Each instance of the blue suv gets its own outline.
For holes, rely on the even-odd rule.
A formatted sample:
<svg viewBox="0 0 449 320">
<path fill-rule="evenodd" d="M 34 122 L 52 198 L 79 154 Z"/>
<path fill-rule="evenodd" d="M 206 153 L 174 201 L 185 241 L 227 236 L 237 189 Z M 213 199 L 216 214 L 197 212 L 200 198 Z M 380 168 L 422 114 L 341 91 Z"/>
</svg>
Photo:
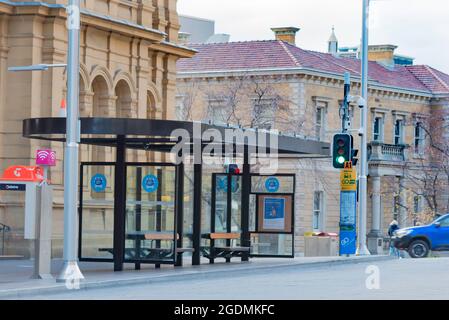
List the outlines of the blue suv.
<svg viewBox="0 0 449 320">
<path fill-rule="evenodd" d="M 393 244 L 397 249 L 403 250 L 407 250 L 409 254 L 412 258 L 422 258 L 427 257 L 430 251 L 449 251 L 449 213 L 440 217 L 430 224 L 425 226 L 420 226 L 400 229 L 395 232 L 392 238 Z"/>
</svg>

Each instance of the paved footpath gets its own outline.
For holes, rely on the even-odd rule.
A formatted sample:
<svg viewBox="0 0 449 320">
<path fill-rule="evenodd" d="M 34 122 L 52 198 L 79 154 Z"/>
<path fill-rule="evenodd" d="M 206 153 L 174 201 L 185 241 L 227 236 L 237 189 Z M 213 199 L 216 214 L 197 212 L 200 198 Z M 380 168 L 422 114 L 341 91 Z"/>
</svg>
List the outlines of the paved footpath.
<svg viewBox="0 0 449 320">
<path fill-rule="evenodd" d="M 327 257 L 284 259 L 253 259 L 249 262 L 242 263 L 237 259 L 229 264 L 216 262 L 214 265 L 204 264 L 197 266 L 186 265 L 180 269 L 172 266 L 162 266 L 161 270 L 147 265 L 140 271 L 131 270 L 133 265 L 126 265 L 127 269 L 122 272 L 112 272 L 112 264 L 80 263 L 81 268 L 86 278 L 79 285 L 79 290 L 73 290 L 78 284 L 71 284 L 58 283 L 54 280 L 42 280 L 30 279 L 32 272 L 32 261 L 26 260 L 0 261 L 0 299 L 39 298 L 60 299 L 67 293 L 67 298 L 73 297 L 83 299 L 83 294 L 97 290 L 105 290 L 109 292 L 115 292 L 123 299 L 123 290 L 110 290 L 117 287 L 121 288 L 139 286 L 146 286 L 153 287 L 159 285 L 172 287 L 177 284 L 192 281 L 197 284 L 206 279 L 225 279 L 231 277 L 247 276 L 260 274 L 267 281 L 274 274 L 282 274 L 290 270 L 311 270 L 324 267 L 332 267 L 365 263 L 375 263 L 393 259 L 387 256 L 369 256 L 367 257 Z M 55 276 L 63 263 L 59 260 L 54 260 L 51 268 Z M 187 296 L 182 299 L 194 298 Z M 156 295 L 160 299 L 165 297 Z M 101 295 L 97 298 L 102 299 Z"/>
<path fill-rule="evenodd" d="M 427 259 L 361 260 L 357 263 L 324 263 L 305 265 L 292 265 L 269 269 L 259 268 L 251 270 L 242 270 L 236 267 L 232 272 L 206 273 L 198 277 L 184 277 L 174 281 L 167 280 L 128 285 L 110 288 L 103 287 L 86 290 L 73 290 L 58 294 L 41 294 L 31 297 L 35 299 L 87 299 L 136 300 L 140 299 L 165 300 L 247 300 L 310 299 L 340 299 L 344 300 L 377 299 L 449 299 L 449 278 L 447 274 L 449 263 L 449 258 L 431 258 Z"/>
</svg>

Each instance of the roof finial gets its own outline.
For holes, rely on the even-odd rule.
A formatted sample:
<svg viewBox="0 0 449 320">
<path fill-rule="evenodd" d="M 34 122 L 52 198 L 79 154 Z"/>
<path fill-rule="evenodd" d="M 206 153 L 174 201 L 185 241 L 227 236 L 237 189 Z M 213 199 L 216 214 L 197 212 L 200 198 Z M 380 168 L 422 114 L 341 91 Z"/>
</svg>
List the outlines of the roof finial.
<svg viewBox="0 0 449 320">
<path fill-rule="evenodd" d="M 332 27 L 332 32 L 330 37 L 328 41 L 328 53 L 337 54 L 338 52 L 338 41 L 335 34 L 335 28 L 333 24 Z"/>
</svg>

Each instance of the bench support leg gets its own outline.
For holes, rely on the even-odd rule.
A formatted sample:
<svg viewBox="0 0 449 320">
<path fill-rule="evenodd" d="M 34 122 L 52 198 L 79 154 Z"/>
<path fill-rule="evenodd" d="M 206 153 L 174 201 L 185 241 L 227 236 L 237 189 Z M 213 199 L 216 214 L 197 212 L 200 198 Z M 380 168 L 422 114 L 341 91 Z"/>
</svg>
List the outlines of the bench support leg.
<svg viewBox="0 0 449 320">
<path fill-rule="evenodd" d="M 160 264 L 156 264 L 155 267 L 156 269 L 160 269 L 161 267 L 161 265 Z"/>
<path fill-rule="evenodd" d="M 135 263 L 135 270 L 141 270 L 141 264 L 139 263 Z"/>
<path fill-rule="evenodd" d="M 182 267 L 183 265 L 183 255 L 181 254 L 177 254 L 177 258 L 175 263 L 175 267 Z"/>
</svg>

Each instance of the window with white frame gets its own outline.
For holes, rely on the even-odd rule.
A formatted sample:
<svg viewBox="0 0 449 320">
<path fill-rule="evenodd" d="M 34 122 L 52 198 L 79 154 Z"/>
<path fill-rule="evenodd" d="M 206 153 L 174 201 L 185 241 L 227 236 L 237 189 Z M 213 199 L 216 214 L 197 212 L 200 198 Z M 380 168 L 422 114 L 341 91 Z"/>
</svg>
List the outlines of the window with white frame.
<svg viewBox="0 0 449 320">
<path fill-rule="evenodd" d="M 274 129 L 275 125 L 276 101 L 275 99 L 265 98 L 267 99 L 255 99 L 254 102 L 252 115 L 253 117 L 253 126 L 257 128 L 262 129 L 269 130 Z"/>
<path fill-rule="evenodd" d="M 326 97 L 321 97 L 315 96 L 311 98 L 314 102 L 314 108 L 315 108 L 314 112 L 313 127 L 314 132 L 312 133 L 318 141 L 322 141 L 326 139 L 327 123 L 327 112 L 328 106 L 331 100 L 330 98 Z"/>
<path fill-rule="evenodd" d="M 414 197 L 414 213 L 420 213 L 422 210 L 422 196 L 418 195 L 417 195 L 415 196 Z"/>
<path fill-rule="evenodd" d="M 425 136 L 425 133 L 422 122 L 417 122 L 415 125 L 414 144 L 414 151 L 415 155 L 423 156 L 424 152 Z"/>
<path fill-rule="evenodd" d="M 184 95 L 178 95 L 176 96 L 175 107 L 175 115 L 178 121 L 179 120 L 187 120 L 186 117 L 186 113 L 184 101 L 185 97 Z"/>
<path fill-rule="evenodd" d="M 312 222 L 313 226 L 313 230 L 322 230 L 323 228 L 324 214 L 324 193 L 321 191 L 316 191 L 314 192 L 313 205 L 313 220 Z"/>
<path fill-rule="evenodd" d="M 383 132 L 384 130 L 383 117 L 376 117 L 374 118 L 373 131 L 373 141 L 383 142 Z"/>
<path fill-rule="evenodd" d="M 324 108 L 322 107 L 318 107 L 316 108 L 315 121 L 315 136 L 317 139 L 318 140 L 322 140 L 323 136 L 324 118 Z"/>
<path fill-rule="evenodd" d="M 394 132 L 394 144 L 397 145 L 403 144 L 403 135 L 404 129 L 403 120 L 397 120 L 395 121 Z"/>
<path fill-rule="evenodd" d="M 213 123 L 228 123 L 230 119 L 230 111 L 228 107 L 225 99 L 210 99 L 208 102 L 208 120 L 209 120 Z"/>
</svg>

